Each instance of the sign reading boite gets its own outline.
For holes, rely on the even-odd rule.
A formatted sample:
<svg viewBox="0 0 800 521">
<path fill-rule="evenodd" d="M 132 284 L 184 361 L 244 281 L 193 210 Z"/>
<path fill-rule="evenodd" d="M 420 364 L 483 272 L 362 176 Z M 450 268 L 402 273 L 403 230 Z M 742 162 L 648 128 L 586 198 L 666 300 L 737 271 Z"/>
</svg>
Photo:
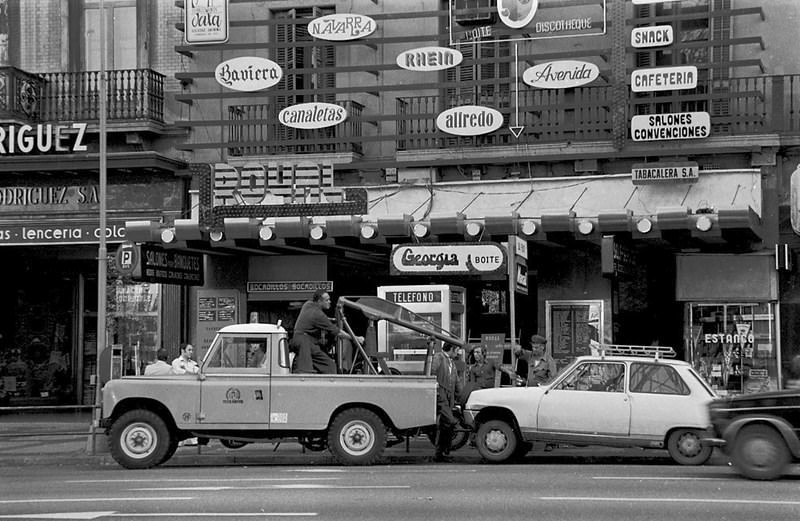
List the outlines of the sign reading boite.
<svg viewBox="0 0 800 521">
<path fill-rule="evenodd" d="M 631 74 L 631 88 L 633 92 L 651 92 L 669 90 L 683 90 L 696 88 L 697 84 L 698 71 L 696 66 L 677 66 L 675 67 L 660 67 L 634 70 Z"/>
<path fill-rule="evenodd" d="M 669 45 L 673 43 L 674 36 L 672 26 L 668 25 L 655 26 L 634 28 L 631 33 L 631 45 L 636 48 L 645 48 L 663 46 Z"/>
<path fill-rule="evenodd" d="M 467 105 L 449 109 L 439 114 L 436 121 L 437 128 L 442 131 L 451 134 L 461 136 L 469 136 L 480 135 L 490 133 L 500 128 L 503 122 L 503 117 L 501 113 L 495 109 L 473 105 Z"/>
<path fill-rule="evenodd" d="M 331 41 L 345 41 L 358 39 L 369 35 L 376 30 L 376 24 L 374 20 L 368 16 L 359 14 L 345 13 L 337 13 L 316 18 L 308 23 L 308 34 L 315 38 Z"/>
<path fill-rule="evenodd" d="M 220 85 L 234 90 L 247 92 L 261 90 L 274 86 L 281 80 L 283 72 L 279 65 L 271 60 L 259 57 L 238 57 L 220 63 L 215 70 L 215 79 Z"/>
<path fill-rule="evenodd" d="M 328 127 L 336 125 L 345 121 L 348 115 L 346 109 L 335 104 L 319 102 L 310 102 L 295 105 L 282 109 L 278 116 L 279 121 L 283 124 L 290 127 L 300 129 L 316 129 Z"/>
<path fill-rule="evenodd" d="M 442 70 L 457 66 L 463 61 L 463 55 L 459 50 L 440 47 L 423 47 L 405 51 L 399 54 L 396 59 L 397 65 L 404 69 L 414 71 L 421 71 L 425 72 Z"/>
<path fill-rule="evenodd" d="M 317 290 L 333 291 L 333 281 L 247 281 L 247 293 L 274 293 L 297 292 L 311 293 Z"/>
<path fill-rule="evenodd" d="M 422 275 L 445 274 L 484 275 L 497 274 L 505 276 L 506 260 L 506 251 L 499 243 L 485 243 L 395 245 L 392 251 L 390 269 L 392 275 Z"/>
<path fill-rule="evenodd" d="M 184 4 L 185 42 L 191 44 L 211 44 L 227 42 L 229 33 L 229 21 L 228 0 L 185 0 Z"/>
<path fill-rule="evenodd" d="M 597 66 L 591 63 L 577 60 L 560 60 L 539 64 L 525 70 L 523 74 L 523 81 L 527 84 L 534 87 L 555 89 L 577 87 L 594 81 L 599 75 L 599 70 Z"/>
<path fill-rule="evenodd" d="M 658 163 L 641 163 L 632 165 L 632 180 L 633 184 L 643 184 L 665 182 L 696 182 L 699 178 L 699 165 L 694 162 L 660 162 Z"/>
<path fill-rule="evenodd" d="M 159 246 L 146 244 L 136 245 L 130 242 L 125 242 L 117 249 L 116 260 L 118 270 L 123 274 L 130 275 L 132 279 L 137 281 L 183 285 L 192 285 L 202 286 L 204 282 L 203 259 L 202 254 L 191 252 L 185 252 L 174 250 L 167 250 Z"/>
<path fill-rule="evenodd" d="M 631 136 L 634 141 L 649 141 L 683 139 L 699 139 L 708 137 L 710 133 L 710 116 L 708 112 L 686 112 L 684 113 L 671 113 L 633 116 L 631 123 Z"/>
</svg>

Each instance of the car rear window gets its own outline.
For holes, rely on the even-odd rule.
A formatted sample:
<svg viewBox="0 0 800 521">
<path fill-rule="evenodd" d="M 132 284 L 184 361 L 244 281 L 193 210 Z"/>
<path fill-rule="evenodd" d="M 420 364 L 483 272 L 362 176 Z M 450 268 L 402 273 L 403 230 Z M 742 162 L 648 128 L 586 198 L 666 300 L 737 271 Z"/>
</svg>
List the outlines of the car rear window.
<svg viewBox="0 0 800 521">
<path fill-rule="evenodd" d="M 663 364 L 641 363 L 631 363 L 630 386 L 630 391 L 637 393 L 681 395 L 690 395 L 690 389 L 675 370 L 671 367 Z"/>
</svg>

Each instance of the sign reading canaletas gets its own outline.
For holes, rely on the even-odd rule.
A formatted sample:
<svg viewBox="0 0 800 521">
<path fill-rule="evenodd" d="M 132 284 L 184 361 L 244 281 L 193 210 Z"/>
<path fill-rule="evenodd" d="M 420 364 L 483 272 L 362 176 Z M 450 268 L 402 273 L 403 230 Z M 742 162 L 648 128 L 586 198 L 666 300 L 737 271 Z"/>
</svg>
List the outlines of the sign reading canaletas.
<svg viewBox="0 0 800 521">
<path fill-rule="evenodd" d="M 485 243 L 447 244 L 426 244 L 398 245 L 394 246 L 391 257 L 391 273 L 397 275 L 401 274 L 406 275 L 462 274 L 471 275 L 494 275 L 505 276 L 506 258 L 505 249 L 498 243 Z"/>
</svg>

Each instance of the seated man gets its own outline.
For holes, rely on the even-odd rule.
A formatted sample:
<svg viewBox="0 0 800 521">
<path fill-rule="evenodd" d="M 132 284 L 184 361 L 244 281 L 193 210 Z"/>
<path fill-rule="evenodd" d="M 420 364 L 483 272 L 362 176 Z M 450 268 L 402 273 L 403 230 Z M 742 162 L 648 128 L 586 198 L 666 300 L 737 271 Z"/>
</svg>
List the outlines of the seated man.
<svg viewBox="0 0 800 521">
<path fill-rule="evenodd" d="M 257 343 L 250 343 L 248 347 L 248 358 L 246 366 L 250 368 L 265 368 L 267 365 L 267 358 L 263 344 Z"/>
<path fill-rule="evenodd" d="M 157 351 L 156 360 L 145 367 L 144 375 L 149 376 L 164 375 L 168 375 L 172 374 L 172 366 L 166 361 L 168 356 L 165 349 L 162 348 Z"/>
<path fill-rule="evenodd" d="M 199 367 L 195 361 L 191 358 L 193 354 L 193 346 L 190 344 L 183 344 L 181 347 L 181 355 L 173 360 L 172 365 L 172 372 L 177 375 L 184 374 L 195 374 L 199 373 Z"/>
</svg>

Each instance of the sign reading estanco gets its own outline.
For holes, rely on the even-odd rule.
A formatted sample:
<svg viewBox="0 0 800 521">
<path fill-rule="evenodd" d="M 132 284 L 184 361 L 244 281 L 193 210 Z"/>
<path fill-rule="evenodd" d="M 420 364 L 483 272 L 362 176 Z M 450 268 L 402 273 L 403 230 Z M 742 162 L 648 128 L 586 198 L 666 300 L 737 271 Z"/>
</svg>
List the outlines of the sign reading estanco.
<svg viewBox="0 0 800 521">
<path fill-rule="evenodd" d="M 214 44 L 227 42 L 229 33 L 229 21 L 228 0 L 186 0 L 184 4 L 185 42 L 191 44 Z"/>
<path fill-rule="evenodd" d="M 631 136 L 634 141 L 650 141 L 680 139 L 696 139 L 705 138 L 710 135 L 710 116 L 708 112 L 686 112 L 684 113 L 673 113 L 633 116 L 631 123 Z"/>
<path fill-rule="evenodd" d="M 391 274 L 421 275 L 442 274 L 465 274 L 469 275 L 498 274 L 505 275 L 506 257 L 505 249 L 498 243 L 485 243 L 394 245 L 391 257 Z"/>
<path fill-rule="evenodd" d="M 495 109 L 473 105 L 467 105 L 449 109 L 439 114 L 436 121 L 437 128 L 442 131 L 450 134 L 462 136 L 469 136 L 480 135 L 490 133 L 500 128 L 503 122 L 503 117 L 501 113 Z"/>
<path fill-rule="evenodd" d="M 641 163 L 632 165 L 632 180 L 633 184 L 644 184 L 664 182 L 694 182 L 698 180 L 699 176 L 699 165 L 694 162 L 661 162 L 657 163 Z"/>
</svg>

